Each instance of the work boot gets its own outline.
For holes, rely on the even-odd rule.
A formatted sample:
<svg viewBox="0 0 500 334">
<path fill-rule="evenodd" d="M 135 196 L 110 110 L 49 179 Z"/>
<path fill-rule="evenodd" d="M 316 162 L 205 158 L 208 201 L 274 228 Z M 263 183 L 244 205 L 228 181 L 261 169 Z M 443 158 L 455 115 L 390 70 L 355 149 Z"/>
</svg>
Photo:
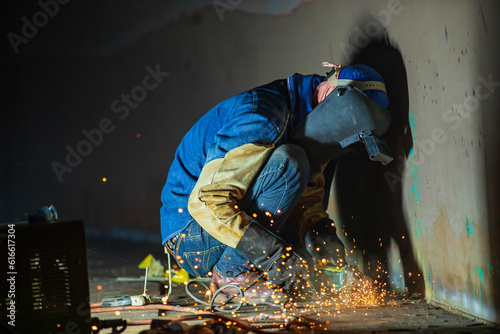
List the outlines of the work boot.
<svg viewBox="0 0 500 334">
<path fill-rule="evenodd" d="M 214 293 L 219 289 L 229 285 L 235 285 L 244 290 L 244 296 L 246 301 L 255 300 L 261 301 L 263 299 L 268 300 L 272 299 L 273 300 L 278 299 L 282 296 L 278 292 L 267 286 L 265 278 L 260 278 L 252 287 L 248 288 L 253 282 L 257 280 L 259 273 L 255 271 L 247 271 L 234 277 L 228 277 L 221 275 L 218 271 L 214 269 L 210 286 L 210 290 Z M 224 288 L 217 298 L 217 301 L 222 301 L 234 295 L 237 297 L 241 296 L 239 290 L 235 287 Z"/>
</svg>

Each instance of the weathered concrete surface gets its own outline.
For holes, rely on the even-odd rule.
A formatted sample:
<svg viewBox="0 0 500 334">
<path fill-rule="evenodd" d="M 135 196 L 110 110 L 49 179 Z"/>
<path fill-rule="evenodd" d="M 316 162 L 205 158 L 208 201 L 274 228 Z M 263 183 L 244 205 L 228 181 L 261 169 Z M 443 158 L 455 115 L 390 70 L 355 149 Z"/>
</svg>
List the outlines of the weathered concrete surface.
<svg viewBox="0 0 500 334">
<path fill-rule="evenodd" d="M 498 166 L 498 133 L 491 128 L 498 124 L 498 81 L 500 77 L 497 63 L 491 58 L 498 54 L 498 46 L 492 37 L 493 31 L 498 31 L 498 24 L 490 13 L 498 12 L 498 4 L 491 2 L 460 2 L 458 7 L 447 2 L 401 3 L 400 13 L 392 15 L 388 35 L 393 44 L 398 46 L 404 63 L 407 91 L 402 93 L 401 86 L 389 86 L 403 96 L 403 101 L 398 100 L 396 112 L 396 124 L 387 137 L 395 149 L 396 161 L 385 170 L 367 165 L 362 158 L 354 157 L 348 161 L 342 161 L 338 169 L 336 193 L 341 203 L 337 205 L 339 217 L 350 231 L 356 235 L 365 228 L 370 228 L 374 235 L 363 235 L 371 254 L 384 252 L 374 252 L 380 241 L 382 245 L 396 244 L 401 252 L 388 257 L 391 276 L 389 280 L 395 289 L 405 283 L 412 290 L 415 278 L 417 287 L 422 276 L 425 281 L 425 297 L 493 321 L 499 321 L 499 253 L 497 240 L 499 231 L 498 198 L 498 175 L 493 169 Z M 389 71 L 390 66 L 377 56 L 377 52 L 385 50 L 375 43 L 374 47 L 369 45 L 354 56 Z M 358 26 L 366 30 L 372 21 L 366 19 Z M 358 177 L 362 170 L 370 171 L 363 177 Z M 410 146 L 404 145 L 410 135 Z M 422 17 L 427 17 L 423 25 Z"/>
<path fill-rule="evenodd" d="M 348 306 L 317 308 L 313 312 L 301 309 L 303 318 L 308 320 L 315 324 L 314 331 L 319 332 L 325 332 L 325 328 L 332 333 L 342 332 L 346 333 L 387 333 L 396 332 L 443 333 L 493 333 L 500 332 L 499 328 L 470 317 L 453 313 L 445 308 L 431 305 L 420 299 L 388 298 L 383 304 L 376 306 L 371 305 L 363 306 Z M 100 302 L 104 296 L 113 296 L 125 294 L 136 294 L 141 291 L 142 281 L 132 282 L 117 281 L 115 277 L 95 277 L 90 281 L 91 293 L 91 302 Z M 130 322 L 154 319 L 174 319 L 191 313 L 172 311 L 162 311 L 163 316 L 159 315 L 157 310 L 143 310 L 138 307 L 137 309 L 106 312 L 96 312 L 91 315 L 100 319 L 124 319 Z M 233 315 L 225 313 L 217 313 L 221 315 L 242 318 L 249 318 L 265 314 L 272 316 L 276 316 L 281 314 L 280 308 L 270 307 L 266 305 L 249 306 L 244 307 L 241 311 Z M 173 291 L 177 298 L 166 305 L 183 306 L 193 305 L 191 300 L 184 291 L 184 286 L 175 286 Z M 254 326 L 274 326 L 274 330 L 283 330 L 284 320 L 273 319 L 266 322 L 260 320 L 250 324 Z M 129 326 L 125 333 L 134 334 L 150 328 L 149 324 L 138 326 Z M 204 319 L 196 321 L 185 321 L 189 326 L 199 325 L 208 319 Z M 151 282 L 149 292 L 153 295 L 158 295 L 159 291 Z M 101 331 L 103 333 L 111 333 L 110 329 Z M 102 290 L 97 290 L 95 286 L 101 286 Z"/>
<path fill-rule="evenodd" d="M 194 122 L 219 101 L 243 90 L 298 72 L 305 73 L 322 72 L 321 61 L 366 62 L 378 68 L 387 81 L 394 121 L 387 138 L 397 159 L 385 168 L 357 154 L 339 162 L 330 209 L 339 226 L 345 225 L 346 241 L 353 246 L 352 260 L 363 266 L 380 261 L 390 274 L 389 282 L 396 290 L 405 287 L 428 298 L 491 321 L 500 322 L 499 201 L 499 104 L 499 3 L 495 1 L 325 1 L 307 2 L 278 16 L 239 11 L 237 6 L 224 12 L 222 19 L 213 6 L 188 8 L 168 22 L 162 19 L 161 11 L 151 10 L 165 2 L 141 4 L 70 2 L 33 37 L 1 59 L 9 77 L 3 126 L 0 132 L 2 156 L 1 221 L 24 219 L 24 214 L 52 201 L 62 216 L 80 218 L 97 234 L 118 227 L 118 238 L 159 239 L 159 194 L 178 142 Z M 53 162 L 66 164 L 67 146 L 75 150 L 87 139 L 81 131 L 99 128 L 103 119 L 109 119 L 106 135 L 79 161 L 73 161 L 70 172 L 62 174 L 62 181 L 55 175 Z M 166 74 L 138 105 L 116 112 L 111 103 L 141 86 L 149 70 L 157 67 Z M 22 16 L 30 17 L 41 8 L 34 2 L 9 12 L 11 31 L 21 34 Z"/>
</svg>

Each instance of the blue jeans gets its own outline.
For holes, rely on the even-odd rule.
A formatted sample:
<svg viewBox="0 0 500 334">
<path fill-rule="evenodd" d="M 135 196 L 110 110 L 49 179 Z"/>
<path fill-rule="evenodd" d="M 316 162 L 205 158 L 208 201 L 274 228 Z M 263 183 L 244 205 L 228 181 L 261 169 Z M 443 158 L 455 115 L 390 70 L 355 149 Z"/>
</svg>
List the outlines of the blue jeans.
<svg viewBox="0 0 500 334">
<path fill-rule="evenodd" d="M 305 151 L 299 146 L 291 144 L 286 144 L 275 148 L 245 195 L 237 205 L 249 215 L 256 213 L 259 224 L 274 233 L 283 236 L 286 229 L 286 221 L 290 212 L 300 198 L 309 178 L 309 164 Z M 215 268 L 222 276 L 234 277 L 247 270 L 251 263 L 247 258 L 233 248 L 222 243 L 213 237 L 200 226 L 196 221 L 192 220 L 181 233 L 176 243 L 175 254 L 180 266 L 193 276 L 205 276 Z"/>
</svg>

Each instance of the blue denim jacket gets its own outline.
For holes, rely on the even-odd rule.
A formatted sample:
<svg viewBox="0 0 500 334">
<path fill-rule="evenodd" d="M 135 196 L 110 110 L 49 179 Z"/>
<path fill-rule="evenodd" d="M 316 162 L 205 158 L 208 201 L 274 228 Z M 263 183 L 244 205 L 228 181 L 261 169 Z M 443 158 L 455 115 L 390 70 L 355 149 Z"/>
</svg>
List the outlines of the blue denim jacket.
<svg viewBox="0 0 500 334">
<path fill-rule="evenodd" d="M 188 211 L 188 201 L 191 193 L 205 164 L 215 159 L 223 158 L 228 151 L 248 143 L 269 144 L 279 139 L 276 145 L 287 143 L 287 134 L 306 116 L 312 111 L 312 97 L 316 87 L 326 78 L 315 74 L 306 76 L 295 73 L 286 79 L 274 81 L 270 83 L 239 94 L 219 103 L 201 118 L 188 132 L 182 140 L 177 150 L 161 195 L 162 205 L 160 212 L 161 216 L 161 231 L 163 243 L 180 233 L 189 223 L 193 219 Z"/>
</svg>

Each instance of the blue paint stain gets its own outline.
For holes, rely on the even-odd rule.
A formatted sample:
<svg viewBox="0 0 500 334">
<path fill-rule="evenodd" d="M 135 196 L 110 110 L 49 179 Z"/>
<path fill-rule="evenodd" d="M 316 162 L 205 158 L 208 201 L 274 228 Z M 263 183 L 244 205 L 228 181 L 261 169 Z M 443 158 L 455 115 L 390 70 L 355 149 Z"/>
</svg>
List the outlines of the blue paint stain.
<svg viewBox="0 0 500 334">
<path fill-rule="evenodd" d="M 410 128 L 412 132 L 412 137 L 413 141 L 414 141 L 418 140 L 413 136 L 413 132 L 415 132 L 415 122 L 412 116 L 413 114 L 409 108 L 409 115 L 408 119 Z"/>
<path fill-rule="evenodd" d="M 422 233 L 421 221 L 417 221 L 419 222 L 414 222 L 414 224 L 418 224 L 417 225 L 415 229 L 415 233 L 417 234 L 415 234 L 417 237 L 419 232 Z"/>
<path fill-rule="evenodd" d="M 411 182 L 412 194 L 413 198 L 417 205 L 419 202 L 419 181 L 418 170 L 416 166 L 414 166 L 412 167 L 411 178 Z"/>
<path fill-rule="evenodd" d="M 413 161 L 415 158 L 414 150 L 412 147 L 409 152 L 409 162 L 413 162 Z"/>
<path fill-rule="evenodd" d="M 484 284 L 485 279 L 484 274 L 484 270 L 480 269 L 477 265 L 476 267 L 477 275 L 480 279 L 480 281 Z"/>
<path fill-rule="evenodd" d="M 484 286 L 485 279 L 484 274 L 484 270 L 480 269 L 477 265 L 476 268 L 476 276 L 479 277 L 478 283 L 479 295 L 480 304 L 482 304 L 481 295 L 481 282 Z"/>
<path fill-rule="evenodd" d="M 472 220 L 470 218 L 466 217 L 466 231 L 468 236 L 474 234 L 474 228 Z"/>
</svg>

